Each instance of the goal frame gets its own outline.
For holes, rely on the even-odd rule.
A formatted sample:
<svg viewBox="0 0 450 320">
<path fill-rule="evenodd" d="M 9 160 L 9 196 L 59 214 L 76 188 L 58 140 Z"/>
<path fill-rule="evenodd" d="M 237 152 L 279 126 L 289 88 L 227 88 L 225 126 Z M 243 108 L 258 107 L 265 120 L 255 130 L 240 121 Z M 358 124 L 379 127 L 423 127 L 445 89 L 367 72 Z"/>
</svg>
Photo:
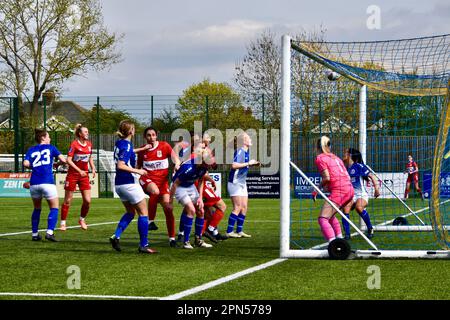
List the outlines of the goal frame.
<svg viewBox="0 0 450 320">
<path fill-rule="evenodd" d="M 280 258 L 329 258 L 328 250 L 323 248 L 327 247 L 326 243 L 310 249 L 291 249 L 290 244 L 290 236 L 291 214 L 290 210 L 291 192 L 291 159 L 290 155 L 291 145 L 291 44 L 292 39 L 289 35 L 283 35 L 281 40 L 281 90 L 282 94 L 281 99 L 280 150 Z M 417 258 L 432 259 L 441 258 L 450 259 L 450 250 L 354 250 L 355 257 L 366 258 Z M 359 122 L 360 131 L 359 140 L 359 147 L 364 160 L 366 159 L 366 117 L 367 113 L 366 104 L 367 87 L 362 84 L 359 99 L 359 113 L 360 117 Z M 427 228 L 421 230 L 414 226 L 403 227 L 399 229 L 398 226 L 384 226 L 383 231 L 432 231 Z M 316 188 L 313 183 L 307 180 L 313 188 Z"/>
</svg>

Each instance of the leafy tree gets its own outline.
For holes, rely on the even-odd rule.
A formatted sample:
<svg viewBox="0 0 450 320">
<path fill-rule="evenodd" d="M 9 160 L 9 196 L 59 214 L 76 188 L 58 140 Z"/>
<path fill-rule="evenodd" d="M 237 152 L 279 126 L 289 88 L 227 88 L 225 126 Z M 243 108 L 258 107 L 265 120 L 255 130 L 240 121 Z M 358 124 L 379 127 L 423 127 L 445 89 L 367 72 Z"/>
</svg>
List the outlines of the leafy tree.
<svg viewBox="0 0 450 320">
<path fill-rule="evenodd" d="M 179 118 L 172 110 L 164 109 L 157 119 L 156 117 L 153 121 L 153 125 L 152 125 L 157 131 L 165 133 L 169 133 L 174 131 L 175 130 L 180 127 L 180 123 Z"/>
<path fill-rule="evenodd" d="M 95 106 L 90 110 L 84 113 L 85 120 L 83 124 L 87 127 L 95 134 L 98 124 L 100 133 L 113 133 L 117 131 L 120 122 L 125 119 L 129 119 L 135 122 L 137 132 L 141 132 L 144 127 L 138 120 L 133 118 L 130 114 L 124 111 L 113 109 L 109 109 L 99 106 L 99 121 L 97 121 L 97 106 Z"/>
<path fill-rule="evenodd" d="M 243 59 L 236 64 L 235 69 L 234 81 L 238 88 L 238 92 L 242 95 L 246 102 L 250 103 L 260 116 L 262 112 L 262 102 L 261 96 L 264 95 L 265 119 L 269 126 L 276 127 L 280 126 L 281 82 L 281 59 L 280 61 L 281 50 L 279 38 L 270 30 L 266 30 L 247 46 L 247 52 Z M 313 76 L 315 72 L 322 72 L 325 68 L 320 66 L 316 63 L 303 59 L 301 64 L 294 60 L 292 68 L 292 81 L 295 89 L 302 88 L 302 92 L 303 96 L 307 95 L 309 100 L 313 99 L 312 92 L 307 92 L 312 88 L 311 84 L 318 80 Z M 300 118 L 307 123 L 314 113 L 311 107 L 310 101 L 302 101 L 303 104 L 294 105 L 292 113 L 294 119 Z M 294 37 L 295 40 L 302 41 L 311 41 L 322 42 L 324 38 L 326 30 L 321 26 L 319 30 L 307 31 L 304 30 Z"/>
<path fill-rule="evenodd" d="M 2 0 L 0 8 L 0 62 L 0 83 L 19 98 L 19 105 L 22 105 L 22 96 L 29 93 L 32 106 L 32 115 L 37 110 L 39 100 L 45 89 L 51 86 L 58 87 L 66 80 L 78 75 L 83 75 L 90 70 L 100 71 L 120 61 L 120 54 L 115 47 L 122 36 L 108 31 L 103 22 L 101 7 L 98 0 Z"/>
<path fill-rule="evenodd" d="M 264 95 L 264 114 L 268 124 L 275 127 L 279 127 L 280 116 L 281 82 L 281 75 L 280 46 L 276 44 L 275 34 L 269 31 L 265 31 L 255 41 L 251 41 L 247 48 L 247 53 L 242 60 L 235 65 L 235 72 L 234 81 L 245 100 L 252 105 L 258 114 L 262 116 L 262 95 Z"/>
<path fill-rule="evenodd" d="M 180 120 L 181 126 L 189 129 L 193 129 L 194 121 L 203 121 L 204 129 L 206 130 L 206 122 L 207 116 L 209 128 L 215 128 L 220 130 L 224 130 L 228 128 L 240 128 L 242 123 L 257 124 L 260 128 L 260 124 L 249 109 L 243 107 L 239 94 L 234 91 L 231 86 L 225 83 L 217 83 L 205 80 L 197 84 L 194 84 L 184 91 L 182 95 L 179 99 L 177 109 L 180 115 Z"/>
</svg>

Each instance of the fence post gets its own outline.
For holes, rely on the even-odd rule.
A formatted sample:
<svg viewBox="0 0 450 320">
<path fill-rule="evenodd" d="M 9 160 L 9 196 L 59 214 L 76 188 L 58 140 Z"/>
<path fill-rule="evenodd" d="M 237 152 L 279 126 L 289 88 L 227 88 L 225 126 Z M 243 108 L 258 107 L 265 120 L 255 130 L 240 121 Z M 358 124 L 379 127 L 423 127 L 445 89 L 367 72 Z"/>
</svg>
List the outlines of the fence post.
<svg viewBox="0 0 450 320">
<path fill-rule="evenodd" d="M 105 171 L 104 179 L 105 189 L 105 198 L 106 198 L 110 197 L 108 195 L 108 172 Z M 100 187 L 100 183 L 99 181 L 99 185 Z"/>
<path fill-rule="evenodd" d="M 263 93 L 262 96 L 262 127 L 265 128 L 265 97 Z"/>
<path fill-rule="evenodd" d="M 13 115 L 14 135 L 14 166 L 15 172 L 19 172 L 19 122 L 18 97 L 14 98 L 13 99 Z"/>
<path fill-rule="evenodd" d="M 13 114 L 13 98 L 10 98 L 9 101 L 9 111 L 10 109 L 9 116 L 9 127 L 7 128 L 11 129 L 12 128 Z"/>
<path fill-rule="evenodd" d="M 321 93 L 319 93 L 319 132 L 321 136 L 322 134 L 322 104 Z M 330 134 L 331 136 L 332 134 L 332 130 Z"/>
<path fill-rule="evenodd" d="M 153 126 L 154 116 L 154 98 L 152 94 L 151 96 L 151 126 Z"/>
<path fill-rule="evenodd" d="M 206 107 L 206 111 L 205 126 L 206 126 L 205 130 L 207 130 L 209 127 L 209 100 L 208 96 L 206 96 L 205 101 Z"/>
<path fill-rule="evenodd" d="M 21 147 L 21 152 L 22 156 L 21 163 L 21 172 L 24 172 L 24 168 L 23 163 L 25 155 L 25 151 L 24 144 L 25 143 L 24 138 L 25 133 L 24 130 L 22 130 L 20 131 Z"/>
<path fill-rule="evenodd" d="M 47 130 L 47 123 L 46 125 L 47 119 L 47 113 L 46 98 L 44 94 L 43 96 L 43 101 L 44 113 L 43 117 L 45 118 L 43 120 L 44 128 L 42 129 Z"/>
<path fill-rule="evenodd" d="M 96 127 L 97 125 L 96 131 L 97 137 L 96 137 L 97 157 L 97 163 L 96 167 L 98 172 L 100 171 L 100 151 L 99 153 L 100 147 L 100 98 L 101 97 L 97 96 L 96 107 L 97 107 L 96 114 Z"/>
<path fill-rule="evenodd" d="M 55 140 L 54 144 L 57 149 L 58 147 L 58 139 L 57 130 L 55 130 L 54 133 L 54 142 Z"/>
</svg>

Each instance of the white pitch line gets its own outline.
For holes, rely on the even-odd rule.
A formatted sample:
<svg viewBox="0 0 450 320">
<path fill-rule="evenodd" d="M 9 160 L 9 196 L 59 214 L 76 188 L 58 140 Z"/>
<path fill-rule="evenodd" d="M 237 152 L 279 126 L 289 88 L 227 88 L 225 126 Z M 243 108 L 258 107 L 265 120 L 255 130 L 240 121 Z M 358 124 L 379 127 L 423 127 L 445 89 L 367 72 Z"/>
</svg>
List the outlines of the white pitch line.
<svg viewBox="0 0 450 320">
<path fill-rule="evenodd" d="M 8 233 L 0 234 L 0 237 L 9 236 L 19 235 L 26 234 L 31 234 L 31 230 L 29 230 L 27 231 L 18 232 L 12 233 Z M 88 227 L 93 226 L 105 225 L 112 224 L 116 224 L 120 221 L 117 221 L 113 222 L 108 222 L 100 223 L 88 224 Z M 69 229 L 76 229 L 81 227 L 79 226 L 70 226 L 66 228 Z M 37 231 L 40 232 L 42 232 L 48 230 L 46 229 L 41 229 Z M 55 229 L 58 230 L 60 230 L 60 228 Z"/>
<path fill-rule="evenodd" d="M 71 297 L 80 298 L 103 299 L 118 299 L 141 300 L 157 300 L 161 297 L 156 297 L 134 296 L 128 296 L 106 295 L 97 295 L 75 294 L 60 294 L 38 293 L 22 293 L 4 292 L 0 292 L 0 296 L 16 296 L 39 297 Z"/>
<path fill-rule="evenodd" d="M 31 233 L 31 230 L 27 231 L 24 231 L 12 233 L 8 233 L 0 234 L 0 237 L 11 236 L 18 235 L 27 234 Z M 279 223 L 279 220 L 250 220 L 246 222 L 249 223 Z M 115 221 L 113 222 L 108 222 L 100 223 L 88 224 L 88 227 L 95 226 L 112 224 L 116 224 L 120 221 Z M 75 229 L 80 228 L 80 226 L 70 226 L 65 229 Z M 155 222 L 165 222 L 165 220 L 160 219 L 156 219 Z M 47 230 L 48 229 L 41 229 L 37 231 L 39 232 L 43 232 Z M 60 228 L 58 228 L 54 230 L 60 230 Z"/>
<path fill-rule="evenodd" d="M 195 294 L 225 283 L 236 279 L 241 277 L 264 269 L 285 261 L 288 259 L 278 258 L 263 264 L 241 271 L 228 276 L 223 277 L 218 279 L 204 284 L 181 292 L 175 294 L 160 298 L 160 300 L 177 300 L 193 294 Z"/>
</svg>

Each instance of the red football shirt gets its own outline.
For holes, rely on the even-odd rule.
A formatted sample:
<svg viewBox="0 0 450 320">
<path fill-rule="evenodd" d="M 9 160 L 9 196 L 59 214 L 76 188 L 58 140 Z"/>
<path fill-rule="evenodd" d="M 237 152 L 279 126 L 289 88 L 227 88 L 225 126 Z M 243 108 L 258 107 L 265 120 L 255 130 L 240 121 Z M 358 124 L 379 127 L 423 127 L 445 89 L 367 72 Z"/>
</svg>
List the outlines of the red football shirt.
<svg viewBox="0 0 450 320">
<path fill-rule="evenodd" d="M 89 169 L 88 164 L 90 158 L 92 154 L 92 145 L 90 141 L 86 141 L 84 146 L 81 144 L 79 140 L 74 140 L 71 144 L 68 152 L 68 156 L 71 156 L 74 163 L 78 168 L 84 171 L 88 172 Z M 78 173 L 76 170 L 69 166 L 68 174 L 73 173 Z"/>
<path fill-rule="evenodd" d="M 413 171 L 414 173 L 416 167 L 418 167 L 417 163 L 415 161 L 409 162 L 409 160 L 406 166 L 406 169 L 408 173 L 409 174 L 413 174 Z"/>
<path fill-rule="evenodd" d="M 156 147 L 143 151 L 139 152 L 138 157 L 138 164 L 140 164 L 143 169 L 147 171 L 147 174 L 153 181 L 161 183 L 168 179 L 169 169 L 169 159 L 171 156 L 173 151 L 170 145 L 166 142 L 162 141 L 158 141 Z"/>
</svg>

